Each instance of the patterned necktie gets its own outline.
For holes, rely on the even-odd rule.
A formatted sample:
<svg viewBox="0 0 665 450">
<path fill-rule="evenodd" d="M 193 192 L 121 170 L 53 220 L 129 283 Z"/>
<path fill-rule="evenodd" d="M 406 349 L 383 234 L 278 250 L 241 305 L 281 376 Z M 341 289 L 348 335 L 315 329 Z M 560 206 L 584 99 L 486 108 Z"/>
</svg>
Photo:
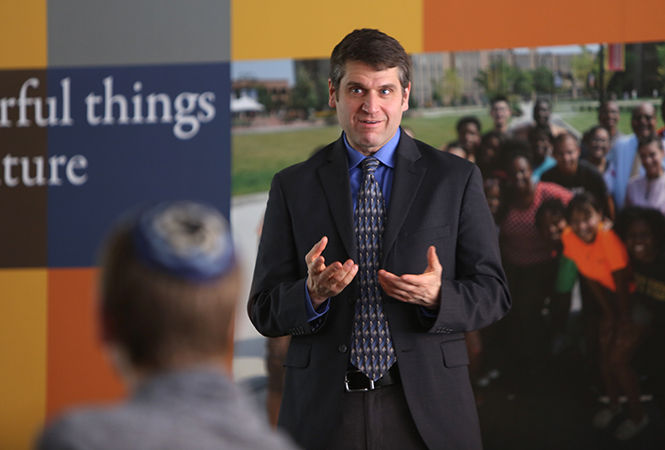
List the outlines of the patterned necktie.
<svg viewBox="0 0 665 450">
<path fill-rule="evenodd" d="M 380 162 L 372 156 L 362 160 L 363 178 L 358 193 L 356 209 L 354 215 L 354 231 L 357 238 L 360 291 L 360 297 L 356 303 L 351 348 L 351 363 L 371 379 L 375 381 L 382 377 L 395 362 L 394 351 L 387 320 L 384 315 L 377 275 L 381 253 L 381 245 L 385 214 L 384 201 L 380 186 L 373 175 Z"/>
</svg>

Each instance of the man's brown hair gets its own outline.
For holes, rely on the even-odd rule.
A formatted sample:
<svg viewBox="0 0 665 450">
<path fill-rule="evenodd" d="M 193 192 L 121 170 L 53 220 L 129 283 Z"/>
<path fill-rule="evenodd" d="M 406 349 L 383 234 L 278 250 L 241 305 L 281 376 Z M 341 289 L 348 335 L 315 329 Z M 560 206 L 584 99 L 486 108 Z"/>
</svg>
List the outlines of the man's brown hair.
<svg viewBox="0 0 665 450">
<path fill-rule="evenodd" d="M 399 68 L 399 79 L 403 89 L 407 88 L 411 80 L 411 60 L 399 42 L 390 36 L 376 29 L 357 29 L 345 36 L 341 42 L 336 45 L 331 54 L 329 77 L 335 90 L 338 91 L 341 80 L 345 73 L 345 66 L 347 61 L 356 61 L 364 63 L 378 71 L 395 67 Z"/>
</svg>

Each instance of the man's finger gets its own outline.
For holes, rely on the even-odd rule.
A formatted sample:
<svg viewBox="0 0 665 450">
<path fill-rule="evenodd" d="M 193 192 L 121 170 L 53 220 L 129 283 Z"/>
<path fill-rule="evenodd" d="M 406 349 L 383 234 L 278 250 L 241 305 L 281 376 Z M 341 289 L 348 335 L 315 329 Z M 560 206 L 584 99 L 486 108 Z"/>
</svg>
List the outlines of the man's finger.
<svg viewBox="0 0 665 450">
<path fill-rule="evenodd" d="M 340 282 L 345 278 L 349 271 L 351 271 L 354 265 L 353 261 L 349 259 L 343 265 L 339 266 L 338 265 L 339 269 L 333 275 L 333 279 L 334 277 L 335 281 Z"/>
<path fill-rule="evenodd" d="M 342 264 L 339 262 L 334 262 L 329 265 L 322 271 L 318 274 L 319 282 L 324 283 L 328 282 L 335 277 L 338 271 L 342 270 Z"/>
<path fill-rule="evenodd" d="M 323 256 L 319 256 L 319 257 L 313 260 L 309 263 L 308 264 L 308 271 L 310 274 L 317 275 L 319 274 L 326 268 L 325 263 L 325 259 Z"/>
<path fill-rule="evenodd" d="M 306 255 L 305 258 L 306 264 L 309 265 L 311 261 L 321 255 L 325 248 L 327 244 L 328 240 L 327 236 L 323 236 L 312 248 Z"/>
<path fill-rule="evenodd" d="M 383 271 L 379 271 L 379 281 L 382 286 L 388 294 L 388 290 L 411 291 L 419 286 L 416 284 L 405 282 L 402 278 L 395 275 L 389 272 Z"/>
<path fill-rule="evenodd" d="M 422 275 L 413 275 L 409 274 L 403 275 L 401 277 L 391 273 L 381 269 L 378 273 L 380 281 L 383 278 L 386 282 L 398 287 L 403 290 L 407 290 L 420 287 L 423 283 L 422 279 Z"/>
<path fill-rule="evenodd" d="M 428 249 L 427 256 L 428 266 L 425 272 L 429 272 L 433 271 L 437 272 L 442 271 L 442 267 L 439 260 L 437 255 L 435 246 L 431 245 Z"/>
<path fill-rule="evenodd" d="M 348 286 L 351 282 L 357 273 L 358 271 L 358 266 L 357 264 L 353 264 L 353 265 L 346 275 L 341 281 L 344 287 Z"/>
</svg>

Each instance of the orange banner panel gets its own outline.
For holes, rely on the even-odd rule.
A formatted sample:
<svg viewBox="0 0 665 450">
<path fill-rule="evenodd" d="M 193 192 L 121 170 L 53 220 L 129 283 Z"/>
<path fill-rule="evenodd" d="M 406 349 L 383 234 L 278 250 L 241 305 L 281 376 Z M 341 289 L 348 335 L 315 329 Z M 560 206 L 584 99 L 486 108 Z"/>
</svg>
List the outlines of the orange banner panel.
<svg viewBox="0 0 665 450">
<path fill-rule="evenodd" d="M 47 0 L 12 0 L 2 2 L 0 9 L 0 54 L 0 68 L 5 69 L 34 68 L 42 68 L 47 66 Z"/>
<path fill-rule="evenodd" d="M 46 269 L 1 269 L 0 275 L 0 449 L 27 449 L 32 447 L 35 434 L 40 428 L 44 417 L 46 398 L 46 316 L 47 276 Z"/>
<path fill-rule="evenodd" d="M 536 2 L 525 2 L 521 0 L 506 0 L 499 2 L 441 2 L 437 0 L 424 0 L 424 51 L 470 50 L 555 45 L 566 45 L 605 42 L 633 42 L 665 39 L 665 28 L 662 24 L 663 14 L 662 0 L 616 0 L 581 2 L 577 0 L 560 0 L 548 3 Z"/>
<path fill-rule="evenodd" d="M 111 367 L 106 357 L 100 339 L 101 333 L 97 323 L 96 290 L 97 268 L 80 268 L 78 269 L 50 269 L 48 276 L 48 371 L 47 394 L 47 416 L 51 417 L 67 407 L 85 403 L 102 402 L 120 398 L 125 392 L 120 380 Z"/>
<path fill-rule="evenodd" d="M 282 2 L 268 2 L 264 0 L 233 0 L 231 5 L 232 21 L 231 43 L 233 61 L 242 60 L 288 58 L 300 59 L 317 58 L 328 58 L 334 46 L 348 33 L 357 28 L 378 28 L 398 39 L 409 53 L 422 53 L 422 0 L 413 0 L 407 3 L 402 0 L 369 0 L 360 4 L 355 0 L 339 0 L 332 6 L 327 3 L 304 0 L 290 0 Z"/>
</svg>

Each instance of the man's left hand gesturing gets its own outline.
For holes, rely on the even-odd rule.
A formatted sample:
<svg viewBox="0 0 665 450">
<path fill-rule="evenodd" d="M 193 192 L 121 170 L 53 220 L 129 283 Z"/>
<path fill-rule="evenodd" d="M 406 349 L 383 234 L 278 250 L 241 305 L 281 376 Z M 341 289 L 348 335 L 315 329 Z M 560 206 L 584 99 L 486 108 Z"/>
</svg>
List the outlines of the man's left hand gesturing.
<svg viewBox="0 0 665 450">
<path fill-rule="evenodd" d="M 382 269 L 378 271 L 378 280 L 384 291 L 390 296 L 401 301 L 418 305 L 434 310 L 438 308 L 440 300 L 440 291 L 441 285 L 442 267 L 440 263 L 434 246 L 429 246 L 427 253 L 427 258 L 428 264 L 425 270 L 422 274 L 406 274 L 399 276 Z"/>
</svg>

